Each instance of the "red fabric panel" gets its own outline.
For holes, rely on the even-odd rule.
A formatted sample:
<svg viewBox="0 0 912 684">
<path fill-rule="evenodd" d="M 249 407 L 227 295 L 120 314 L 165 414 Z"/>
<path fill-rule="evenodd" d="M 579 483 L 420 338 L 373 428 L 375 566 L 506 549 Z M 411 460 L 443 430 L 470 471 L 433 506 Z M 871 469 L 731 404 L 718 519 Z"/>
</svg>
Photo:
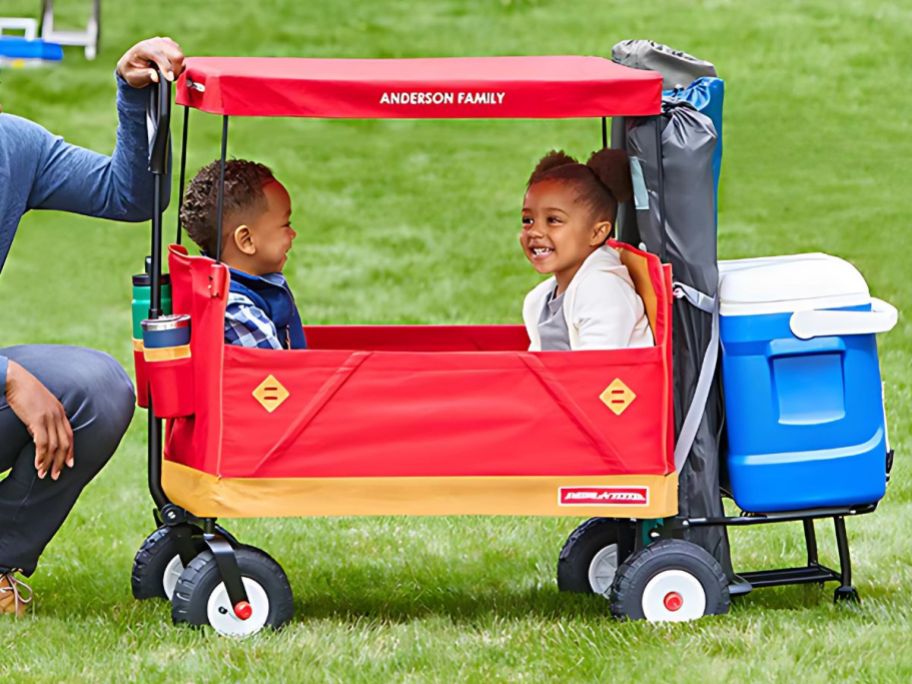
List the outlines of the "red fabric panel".
<svg viewBox="0 0 912 684">
<path fill-rule="evenodd" d="M 662 76 L 656 72 L 628 68 L 599 57 L 559 56 L 391 59 L 331 59 L 247 57 L 191 57 L 186 62 L 186 69 L 177 84 L 177 103 L 212 113 L 227 115 L 344 118 L 554 118 L 655 115 L 661 112 Z"/>
<path fill-rule="evenodd" d="M 670 324 L 671 270 L 649 255 L 650 277 L 657 290 L 657 347 L 643 349 L 531 353 L 523 351 L 528 341 L 521 326 L 332 326 L 308 328 L 312 349 L 297 351 L 272 351 L 223 346 L 223 323 L 228 271 L 205 257 L 188 257 L 173 246 L 170 259 L 175 311 L 193 316 L 191 344 L 195 383 L 195 417 L 169 422 L 165 458 L 222 477 L 327 477 L 666 474 L 673 471 Z M 617 377 L 637 395 L 620 417 L 607 408 L 598 395 Z M 271 374 L 291 393 L 271 414 L 253 397 L 253 390 Z"/>
<path fill-rule="evenodd" d="M 650 349 L 531 354 L 527 352 L 367 352 L 353 364 L 351 352 L 313 350 L 278 352 L 227 347 L 225 351 L 223 460 L 219 476 L 230 477 L 459 476 L 533 475 L 662 474 L 670 472 L 663 456 L 661 431 L 656 429 L 663 411 L 662 349 Z M 622 416 L 615 416 L 597 396 L 618 376 L 638 395 Z M 271 374 L 291 393 L 288 399 L 270 414 L 252 397 L 252 391 Z M 297 432 L 295 422 L 303 416 L 307 420 Z"/>
</svg>

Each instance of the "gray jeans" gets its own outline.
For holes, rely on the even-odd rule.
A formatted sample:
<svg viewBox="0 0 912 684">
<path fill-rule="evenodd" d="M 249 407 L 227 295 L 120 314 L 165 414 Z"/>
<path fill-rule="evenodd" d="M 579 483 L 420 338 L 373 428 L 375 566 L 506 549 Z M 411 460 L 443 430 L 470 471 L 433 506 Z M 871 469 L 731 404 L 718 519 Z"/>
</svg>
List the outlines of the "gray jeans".
<svg viewBox="0 0 912 684">
<path fill-rule="evenodd" d="M 10 408 L 4 396 L 0 394 L 0 473 L 10 471 L 0 482 L 0 570 L 21 569 L 26 576 L 32 573 L 44 548 L 62 524 L 84 487 L 100 470 L 112 456 L 129 424 L 134 410 L 134 391 L 130 380 L 118 363 L 110 356 L 95 350 L 59 345 L 22 345 L 0 349 L 0 353 L 22 366 L 42 382 L 62 403 L 73 429 L 75 467 L 64 467 L 58 480 L 39 479 L 34 466 L 35 448 L 26 428 Z"/>
</svg>

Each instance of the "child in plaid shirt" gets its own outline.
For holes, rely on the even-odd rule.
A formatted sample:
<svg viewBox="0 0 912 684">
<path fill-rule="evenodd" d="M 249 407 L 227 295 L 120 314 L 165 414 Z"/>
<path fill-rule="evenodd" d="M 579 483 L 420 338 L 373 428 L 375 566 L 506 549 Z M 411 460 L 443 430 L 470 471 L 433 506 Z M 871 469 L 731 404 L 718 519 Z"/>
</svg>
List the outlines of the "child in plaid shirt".
<svg viewBox="0 0 912 684">
<path fill-rule="evenodd" d="M 267 349 L 304 349 L 306 344 L 299 315 L 290 288 L 281 272 L 296 234 L 290 224 L 291 206 L 287 191 L 266 166 L 246 160 L 231 160 L 226 163 L 223 208 L 222 262 L 230 268 L 231 280 L 225 319 L 225 343 Z M 189 236 L 198 244 L 206 255 L 214 256 L 217 248 L 216 215 L 219 161 L 214 161 L 200 170 L 190 183 L 180 210 L 180 219 Z"/>
</svg>

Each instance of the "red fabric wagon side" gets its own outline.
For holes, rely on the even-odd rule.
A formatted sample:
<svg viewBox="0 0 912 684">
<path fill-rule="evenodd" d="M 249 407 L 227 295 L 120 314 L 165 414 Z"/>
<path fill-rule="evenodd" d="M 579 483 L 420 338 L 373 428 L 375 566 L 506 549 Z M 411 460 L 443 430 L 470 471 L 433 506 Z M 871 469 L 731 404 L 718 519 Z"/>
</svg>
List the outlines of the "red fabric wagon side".
<svg viewBox="0 0 912 684">
<path fill-rule="evenodd" d="M 162 485 L 171 500 L 199 517 L 240 517 L 376 514 L 420 514 L 594 515 L 653 518 L 674 515 L 677 505 L 677 478 L 673 466 L 670 329 L 670 273 L 656 257 L 616 243 L 644 299 L 657 342 L 654 348 L 602 351 L 529 353 L 523 326 L 334 326 L 305 328 L 310 349 L 299 351 L 269 351 L 223 345 L 223 320 L 230 275 L 225 267 L 207 258 L 188 256 L 181 246 L 170 247 L 174 312 L 192 316 L 191 354 L 183 374 L 152 375 L 152 382 L 169 381 L 193 414 L 174 417 L 168 422 Z"/>
</svg>

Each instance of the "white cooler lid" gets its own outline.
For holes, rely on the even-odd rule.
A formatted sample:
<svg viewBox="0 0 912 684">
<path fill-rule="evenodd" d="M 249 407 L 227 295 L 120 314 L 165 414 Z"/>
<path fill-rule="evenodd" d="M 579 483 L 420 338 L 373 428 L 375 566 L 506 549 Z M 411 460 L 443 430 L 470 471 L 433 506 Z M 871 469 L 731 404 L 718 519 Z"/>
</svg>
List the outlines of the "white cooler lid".
<svg viewBox="0 0 912 684">
<path fill-rule="evenodd" d="M 837 257 L 821 253 L 803 254 L 719 261 L 720 284 L 719 289 L 721 316 L 754 315 L 864 305 L 871 301 L 867 285 L 863 277 L 851 263 Z"/>
</svg>

